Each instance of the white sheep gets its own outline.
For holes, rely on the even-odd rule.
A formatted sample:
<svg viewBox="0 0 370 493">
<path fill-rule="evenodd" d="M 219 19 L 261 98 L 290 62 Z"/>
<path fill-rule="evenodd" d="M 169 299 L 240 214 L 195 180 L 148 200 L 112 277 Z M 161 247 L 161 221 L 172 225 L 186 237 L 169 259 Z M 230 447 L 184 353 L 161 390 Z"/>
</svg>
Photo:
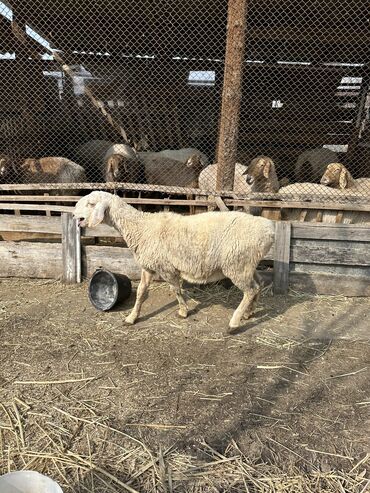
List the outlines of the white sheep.
<svg viewBox="0 0 370 493">
<path fill-rule="evenodd" d="M 179 305 L 179 316 L 187 317 L 188 309 L 181 290 L 181 281 L 185 280 L 192 283 L 207 283 L 228 277 L 243 293 L 243 299 L 231 318 L 229 325 L 230 331 L 239 327 L 243 316 L 249 317 L 253 313 L 261 288 L 256 270 L 257 266 L 269 250 L 274 240 L 274 223 L 267 219 L 238 212 L 211 212 L 190 216 L 184 216 L 169 212 L 144 213 L 135 209 L 117 196 L 104 192 L 95 191 L 79 200 L 73 214 L 79 221 L 80 226 L 94 227 L 103 222 L 110 224 L 120 232 L 142 269 L 141 281 L 138 287 L 135 306 L 125 321 L 129 324 L 134 324 L 140 314 L 140 310 L 153 275 L 157 273 L 170 284 L 176 295 Z"/>
<path fill-rule="evenodd" d="M 322 175 L 328 164 L 338 161 L 338 155 L 332 150 L 325 148 L 317 148 L 313 149 L 307 150 L 300 154 L 295 165 L 295 177 L 298 182 L 302 182 L 306 181 L 313 182 L 319 182 Z"/>
<path fill-rule="evenodd" d="M 234 178 L 233 193 L 240 195 L 249 195 L 252 191 L 252 185 L 248 185 L 246 178 L 247 168 L 248 167 L 236 162 L 235 167 Z M 208 166 L 200 173 L 199 178 L 199 188 L 203 191 L 211 192 L 216 190 L 217 168 L 219 164 L 213 164 Z"/>
</svg>

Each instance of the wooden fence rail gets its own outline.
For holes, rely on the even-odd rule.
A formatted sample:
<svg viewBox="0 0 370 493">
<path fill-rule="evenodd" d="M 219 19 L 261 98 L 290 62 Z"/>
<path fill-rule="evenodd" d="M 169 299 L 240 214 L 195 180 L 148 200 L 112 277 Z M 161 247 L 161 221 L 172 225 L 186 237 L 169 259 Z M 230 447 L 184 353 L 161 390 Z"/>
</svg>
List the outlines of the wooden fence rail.
<svg viewBox="0 0 370 493">
<path fill-rule="evenodd" d="M 263 272 L 264 277 L 272 280 L 275 294 L 284 294 L 291 287 L 323 294 L 340 294 L 350 296 L 370 296 L 370 225 L 352 225 L 276 222 L 275 244 L 264 259 L 273 262 L 273 275 L 271 279 L 271 269 Z M 62 278 L 65 282 L 81 282 L 83 277 L 90 277 L 96 268 L 101 266 L 118 273 L 124 273 L 132 279 L 139 279 L 140 269 L 129 250 L 122 245 L 91 244 L 94 238 L 120 238 L 119 234 L 114 228 L 101 224 L 97 228 L 80 230 L 70 212 L 63 212 L 61 216 L 17 216 L 6 214 L 0 214 L 0 235 L 26 233 L 34 236 L 47 234 L 52 236 L 52 240 L 27 241 L 0 241 L 0 277 Z"/>
</svg>

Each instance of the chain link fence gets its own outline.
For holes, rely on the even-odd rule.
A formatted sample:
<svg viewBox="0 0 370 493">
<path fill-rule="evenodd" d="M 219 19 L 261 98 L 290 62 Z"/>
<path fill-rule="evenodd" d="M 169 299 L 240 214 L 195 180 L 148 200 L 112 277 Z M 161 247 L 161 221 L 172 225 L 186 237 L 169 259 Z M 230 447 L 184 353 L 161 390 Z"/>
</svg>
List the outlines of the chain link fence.
<svg viewBox="0 0 370 493">
<path fill-rule="evenodd" d="M 108 183 L 111 188 L 123 183 L 126 189 L 180 193 L 188 191 L 213 193 L 216 189 L 218 133 L 221 119 L 230 117 L 221 113 L 227 30 L 228 3 L 224 0 L 194 0 L 159 2 L 144 0 L 87 1 L 57 0 L 22 0 L 6 3 L 0 0 L 0 154 L 0 181 L 3 191 L 8 184 L 71 183 Z M 250 0 L 247 4 L 246 29 L 238 145 L 235 162 L 234 195 L 240 198 L 261 193 L 273 199 L 279 193 L 286 197 L 370 202 L 370 135 L 369 126 L 370 40 L 368 3 L 364 0 L 308 0 Z M 237 7 L 239 0 L 230 0 Z"/>
</svg>

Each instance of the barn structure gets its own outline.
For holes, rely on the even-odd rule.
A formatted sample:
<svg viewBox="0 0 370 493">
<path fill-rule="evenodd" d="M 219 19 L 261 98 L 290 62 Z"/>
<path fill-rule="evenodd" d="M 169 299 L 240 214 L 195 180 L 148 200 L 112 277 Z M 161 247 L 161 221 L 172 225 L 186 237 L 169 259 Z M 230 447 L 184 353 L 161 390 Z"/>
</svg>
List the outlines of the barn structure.
<svg viewBox="0 0 370 493">
<path fill-rule="evenodd" d="M 304 180 L 297 179 L 296 159 L 306 150 L 326 147 L 338 153 L 336 161 L 344 163 L 354 179 L 370 177 L 370 132 L 369 128 L 370 40 L 368 5 L 365 0 L 282 0 L 194 0 L 159 2 L 144 0 L 87 1 L 57 0 L 16 0 L 0 3 L 0 154 L 10 159 L 17 171 L 8 177 L 0 176 L 0 227 L 4 241 L 0 243 L 1 255 L 9 260 L 1 269 L 0 276 L 19 275 L 49 277 L 53 271 L 73 281 L 89 273 L 107 257 L 117 270 L 122 249 L 89 243 L 93 232 L 83 232 L 82 240 L 68 215 L 76 198 L 72 193 L 62 196 L 44 194 L 66 189 L 66 184 L 50 183 L 19 172 L 25 159 L 61 155 L 85 166 L 86 182 L 68 184 L 70 190 L 108 189 L 125 194 L 128 201 L 142 207 L 172 208 L 188 213 L 212 208 L 261 207 L 262 214 L 278 219 L 289 219 L 288 210 L 298 222 L 278 221 L 275 250 L 269 257 L 273 261 L 276 290 L 285 291 L 290 281 L 322 291 L 369 294 L 370 180 L 359 191 L 329 189 L 318 196 L 309 172 Z M 216 172 L 205 189 L 193 177 L 187 183 L 163 165 L 154 183 L 139 163 L 135 179 L 104 182 L 96 167 L 79 161 L 78 149 L 90 140 L 134 145 L 138 152 L 156 152 L 165 149 L 193 148 L 208 156 L 208 163 L 217 163 Z M 233 190 L 237 162 L 245 166 L 258 155 L 269 156 L 275 164 L 278 178 L 291 183 L 302 181 L 292 194 Z M 51 261 L 39 265 L 34 259 L 40 251 Z M 115 236 L 114 232 L 101 229 L 96 236 Z M 135 270 L 127 253 L 126 267 Z M 42 236 L 45 243 L 30 242 Z M 59 243 L 63 231 L 63 255 Z M 338 276 L 346 282 L 338 287 Z M 18 238 L 29 242 L 14 243 Z"/>
</svg>

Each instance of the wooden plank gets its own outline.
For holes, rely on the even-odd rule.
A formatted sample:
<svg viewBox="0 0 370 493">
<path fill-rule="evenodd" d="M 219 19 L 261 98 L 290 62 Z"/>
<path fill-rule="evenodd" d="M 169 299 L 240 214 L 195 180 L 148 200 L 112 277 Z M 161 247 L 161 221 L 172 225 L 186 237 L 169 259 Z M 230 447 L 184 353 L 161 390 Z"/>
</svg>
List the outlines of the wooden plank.
<svg viewBox="0 0 370 493">
<path fill-rule="evenodd" d="M 62 248 L 63 270 L 63 281 L 66 283 L 72 283 L 81 282 L 81 258 L 80 251 L 81 247 L 80 238 L 80 228 L 78 227 L 76 219 L 73 218 L 72 214 L 63 213 L 61 218 L 62 228 Z"/>
<path fill-rule="evenodd" d="M 58 202 L 62 201 L 67 202 L 71 202 L 75 203 L 82 197 L 78 196 L 69 196 L 47 195 L 49 196 L 43 195 L 0 195 L 0 202 Z"/>
<path fill-rule="evenodd" d="M 235 192 L 224 190 L 219 190 L 216 195 L 231 198 L 225 201 L 225 205 L 255 205 L 261 207 L 307 208 L 320 209 L 347 210 L 355 210 L 370 211 L 370 196 L 345 196 L 346 203 L 340 203 L 334 202 L 341 196 L 334 193 L 326 197 L 327 202 L 322 202 L 323 197 L 317 202 L 318 196 L 315 197 L 306 193 L 285 196 L 287 195 L 264 193 L 253 193 L 248 195 L 242 194 L 238 194 L 239 199 L 235 199 Z M 121 182 L 119 183 L 86 183 L 42 184 L 0 184 L 0 191 L 45 190 L 56 190 L 65 189 L 78 190 L 82 189 L 91 190 L 113 190 L 155 191 L 168 194 L 197 195 L 213 195 L 215 190 L 203 190 L 191 188 L 157 185 L 140 184 Z M 187 201 L 185 205 L 189 205 Z"/>
<path fill-rule="evenodd" d="M 349 265 L 366 266 L 370 266 L 370 250 L 368 242 L 357 242 L 342 240 L 343 241 L 331 240 L 318 240 L 292 239 L 291 244 L 290 262 L 304 263 L 327 264 Z"/>
<path fill-rule="evenodd" d="M 163 205 L 186 206 L 192 205 L 201 206 L 207 206 L 209 202 L 205 199 L 171 199 L 165 198 L 161 199 L 143 198 L 140 197 L 136 198 L 124 198 L 125 201 L 130 204 L 147 205 Z M 22 202 L 68 202 L 75 203 L 82 197 L 78 196 L 49 196 L 47 200 L 44 196 L 31 196 L 33 195 L 23 196 L 19 195 L 13 196 L 0 195 L 0 202 L 13 202 L 17 203 Z"/>
<path fill-rule="evenodd" d="M 103 183 L 99 182 L 93 183 L 89 183 L 65 183 L 61 184 L 56 183 L 46 184 L 48 183 L 32 184 L 0 184 L 0 191 L 44 190 L 59 190 L 63 189 L 68 190 L 79 190 L 83 189 L 90 190 L 125 190 L 148 191 L 154 191 L 166 193 L 181 194 L 199 194 L 201 189 L 150 184 L 141 184 L 124 182 L 110 183 Z M 226 194 L 230 196 L 230 192 L 225 191 Z"/>
<path fill-rule="evenodd" d="M 327 202 L 313 202 L 282 200 L 281 196 L 274 194 L 273 195 L 281 200 L 280 201 L 263 199 L 263 200 L 252 198 L 256 197 L 264 198 L 262 194 L 254 194 L 247 199 L 224 199 L 225 206 L 252 206 L 275 209 L 289 208 L 334 210 L 345 211 L 357 211 L 370 212 L 370 202 L 352 202 L 340 203 L 327 201 Z M 136 198 L 124 198 L 126 202 L 131 204 L 166 205 L 172 205 L 187 206 L 191 205 L 208 207 L 211 201 L 205 200 L 150 199 Z M 51 211 L 68 212 L 73 211 L 73 206 L 48 205 L 9 203 L 0 203 L 0 210 L 28 210 Z M 182 192 L 189 189 L 183 189 Z M 211 202 L 215 203 L 212 198 Z M 225 192 L 224 197 L 228 193 Z M 179 195 L 179 190 L 176 191 Z M 63 197 L 60 197 L 61 202 Z"/>
<path fill-rule="evenodd" d="M 284 222 L 276 222 L 275 237 L 274 260 L 273 288 L 275 294 L 284 294 L 288 291 L 289 283 L 289 273 L 290 251 L 290 244 L 291 228 L 290 223 Z"/>
<path fill-rule="evenodd" d="M 299 223 L 292 222 L 292 238 L 298 239 L 311 239 L 341 240 L 370 242 L 370 225 L 362 225 L 332 224 Z"/>
<path fill-rule="evenodd" d="M 281 213 L 280 209 L 274 208 L 263 208 L 261 212 L 261 216 L 267 218 L 267 219 L 276 220 L 276 221 L 281 220 Z"/>
<path fill-rule="evenodd" d="M 247 205 L 251 206 L 275 208 L 309 209 L 338 210 L 361 211 L 370 212 L 370 203 L 348 202 L 344 203 L 330 202 L 332 201 L 322 202 L 316 202 L 314 201 L 310 202 L 290 200 L 288 199 L 279 201 L 267 200 L 255 200 L 252 198 L 248 199 L 225 199 L 224 201 L 227 206 L 243 206 Z"/>
<path fill-rule="evenodd" d="M 101 224 L 94 228 L 83 228 L 81 232 L 82 237 L 83 236 L 90 237 L 105 237 L 122 238 L 122 235 L 114 228 L 105 224 Z"/>
<path fill-rule="evenodd" d="M 62 231 L 61 226 L 61 221 L 60 217 L 32 216 L 28 216 L 26 215 L 17 217 L 12 215 L 0 214 L 0 232 L 20 232 L 43 233 L 48 233 L 57 235 L 61 235 Z"/>
<path fill-rule="evenodd" d="M 102 267 L 107 269 L 113 272 L 127 275 L 130 279 L 135 280 L 140 279 L 141 273 L 141 269 L 134 259 L 133 255 L 129 249 L 127 248 L 115 246 L 97 246 L 93 245 L 84 247 L 82 248 L 82 267 L 83 275 L 90 278 L 97 268 Z"/>
<path fill-rule="evenodd" d="M 0 267 L 0 277 L 49 278 L 53 279 L 62 277 L 62 252 L 60 244 L 46 243 L 33 243 L 23 242 L 17 243 L 15 242 L 0 242 L 0 256 L 1 260 Z"/>
<path fill-rule="evenodd" d="M 217 196 L 215 196 L 214 199 L 216 204 L 220 211 L 229 211 L 228 207 L 225 204 L 221 197 Z"/>
<path fill-rule="evenodd" d="M 309 293 L 325 295 L 339 295 L 351 297 L 357 297 L 370 296 L 370 277 L 358 277 L 345 275 L 327 274 L 316 273 L 314 274 L 292 273 L 290 275 L 290 285 L 293 289 Z"/>
<path fill-rule="evenodd" d="M 290 263 L 290 275 L 294 272 L 301 273 L 309 273 L 330 274 L 343 275 L 355 277 L 370 277 L 370 266 L 359 266 L 337 265 L 317 264 L 295 263 Z"/>
<path fill-rule="evenodd" d="M 24 241 L 41 240 L 45 241 L 46 240 L 57 240 L 61 237 L 58 235 L 46 233 L 33 233 L 11 232 L 0 232 L 0 237 L 5 241 Z"/>
<path fill-rule="evenodd" d="M 27 210 L 42 211 L 65 212 L 73 212 L 74 207 L 68 206 L 54 205 L 34 204 L 28 204 L 6 203 L 0 203 L 0 210 Z"/>
</svg>

